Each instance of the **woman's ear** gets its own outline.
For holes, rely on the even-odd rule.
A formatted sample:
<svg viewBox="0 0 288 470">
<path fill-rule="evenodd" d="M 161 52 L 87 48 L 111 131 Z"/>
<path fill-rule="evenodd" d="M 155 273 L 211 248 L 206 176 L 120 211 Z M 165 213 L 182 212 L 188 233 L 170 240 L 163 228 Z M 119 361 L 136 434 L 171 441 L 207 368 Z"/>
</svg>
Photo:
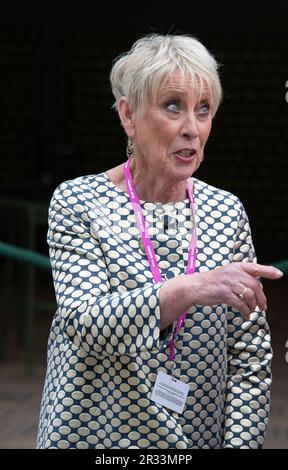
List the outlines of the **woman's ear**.
<svg viewBox="0 0 288 470">
<path fill-rule="evenodd" d="M 128 137 L 133 137 L 134 133 L 134 121 L 133 116 L 134 114 L 129 105 L 126 97 L 122 96 L 119 100 L 118 105 L 117 107 L 119 116 L 123 127 Z"/>
</svg>

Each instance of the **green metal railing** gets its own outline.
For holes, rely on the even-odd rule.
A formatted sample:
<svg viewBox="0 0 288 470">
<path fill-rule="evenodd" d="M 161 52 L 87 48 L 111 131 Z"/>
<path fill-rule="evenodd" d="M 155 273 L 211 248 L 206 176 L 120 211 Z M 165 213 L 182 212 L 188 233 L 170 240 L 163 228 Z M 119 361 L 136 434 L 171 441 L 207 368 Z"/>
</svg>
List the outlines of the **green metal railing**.
<svg viewBox="0 0 288 470">
<path fill-rule="evenodd" d="M 51 267 L 49 257 L 38 253 L 32 250 L 27 249 L 15 246 L 5 242 L 0 242 L 0 255 L 22 262 L 31 264 L 37 267 L 39 267 L 45 270 L 51 271 Z M 279 269 L 286 274 L 288 273 L 288 260 L 284 260 L 270 264 Z"/>
<path fill-rule="evenodd" d="M 287 274 L 288 272 L 288 260 L 284 260 L 282 261 L 276 262 L 271 265 L 275 267 L 276 267 L 276 268 L 281 270 L 284 274 Z"/>
<path fill-rule="evenodd" d="M 24 339 L 27 358 L 27 372 L 32 374 L 34 365 L 35 329 L 36 293 L 34 268 L 36 267 L 51 272 L 51 267 L 49 257 L 38 253 L 32 250 L 20 247 L 4 242 L 0 241 L 0 255 L 8 259 L 17 261 L 28 265 L 23 282 L 25 286 L 25 290 L 24 295 L 15 294 L 12 289 L 11 274 L 11 265 L 8 263 L 4 272 L 3 293 L 1 297 L 1 303 L 7 304 L 7 312 L 2 307 L 0 314 L 1 315 L 0 341 L 0 357 L 4 356 L 5 352 L 7 321 L 7 313 L 12 300 L 21 301 L 20 313 L 24 312 L 25 318 L 24 327 L 20 331 Z M 42 309 L 52 308 L 52 302 L 37 302 L 37 308 Z"/>
<path fill-rule="evenodd" d="M 26 307 L 26 312 L 25 339 L 27 354 L 27 361 L 28 371 L 32 373 L 34 358 L 35 314 L 35 278 L 32 270 L 37 267 L 47 271 L 51 271 L 51 267 L 49 257 L 28 249 L 23 248 L 4 242 L 0 241 L 0 256 L 28 264 L 30 269 L 28 269 L 26 283 L 26 292 L 25 290 L 27 304 Z M 288 274 L 288 260 L 284 260 L 271 264 L 271 265 L 281 270 L 284 274 Z M 5 328 L 4 329 L 5 319 L 4 317 L 2 323 L 0 330 L 0 355 L 3 355 Z M 6 295 L 8 299 L 7 303 L 9 305 L 11 285 L 10 287 L 7 278 L 4 284 L 4 295 Z M 5 310 L 2 316 L 5 317 Z M 41 307 L 45 307 L 43 303 Z M 51 302 L 49 304 L 51 307 Z"/>
<path fill-rule="evenodd" d="M 40 268 L 51 271 L 51 267 L 49 257 L 28 249 L 17 247 L 13 245 L 0 241 L 0 255 L 22 262 L 28 263 Z"/>
</svg>

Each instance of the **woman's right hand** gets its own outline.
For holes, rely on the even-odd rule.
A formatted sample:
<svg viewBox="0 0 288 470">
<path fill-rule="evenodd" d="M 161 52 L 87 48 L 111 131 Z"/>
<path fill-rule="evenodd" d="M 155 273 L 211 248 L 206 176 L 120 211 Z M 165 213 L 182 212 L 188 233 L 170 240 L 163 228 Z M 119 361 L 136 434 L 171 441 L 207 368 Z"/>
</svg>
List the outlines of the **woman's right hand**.
<svg viewBox="0 0 288 470">
<path fill-rule="evenodd" d="M 191 294 L 191 305 L 195 304 L 204 306 L 224 303 L 234 308 L 240 312 L 244 319 L 250 319 L 250 313 L 254 311 L 257 305 L 262 310 L 267 310 L 267 303 L 262 284 L 257 278 L 261 277 L 274 280 L 281 278 L 283 273 L 276 268 L 255 263 L 250 263 L 234 262 L 225 266 L 204 272 L 196 273 L 186 277 L 190 278 L 189 287 Z M 239 294 L 244 294 L 245 291 L 245 300 L 239 299 Z"/>
</svg>

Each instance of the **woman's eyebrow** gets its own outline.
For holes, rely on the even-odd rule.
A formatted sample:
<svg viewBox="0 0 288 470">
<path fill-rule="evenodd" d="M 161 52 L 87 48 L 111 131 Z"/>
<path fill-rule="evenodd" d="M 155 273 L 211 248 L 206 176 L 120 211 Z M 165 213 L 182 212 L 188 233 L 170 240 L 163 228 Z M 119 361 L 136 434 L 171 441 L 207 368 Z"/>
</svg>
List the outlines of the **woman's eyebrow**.
<svg viewBox="0 0 288 470">
<path fill-rule="evenodd" d="M 211 99 L 210 95 L 203 95 L 205 96 L 201 96 L 200 100 L 200 104 L 201 103 L 205 101 L 209 101 L 210 103 Z"/>
<path fill-rule="evenodd" d="M 171 89 L 171 90 L 165 92 L 160 94 L 160 99 L 164 99 L 170 97 L 176 96 L 183 95 L 183 93 L 180 93 L 176 91 Z"/>
<path fill-rule="evenodd" d="M 165 97 L 168 95 L 179 95 L 183 96 L 189 94 L 189 90 L 184 90 L 176 89 L 171 87 L 171 88 L 166 89 L 161 92 L 160 92 L 159 96 L 161 97 Z M 210 99 L 211 96 L 210 95 L 209 91 L 204 90 L 201 95 L 200 99 Z M 199 91 L 194 93 L 196 96 L 197 94 L 200 95 Z"/>
</svg>

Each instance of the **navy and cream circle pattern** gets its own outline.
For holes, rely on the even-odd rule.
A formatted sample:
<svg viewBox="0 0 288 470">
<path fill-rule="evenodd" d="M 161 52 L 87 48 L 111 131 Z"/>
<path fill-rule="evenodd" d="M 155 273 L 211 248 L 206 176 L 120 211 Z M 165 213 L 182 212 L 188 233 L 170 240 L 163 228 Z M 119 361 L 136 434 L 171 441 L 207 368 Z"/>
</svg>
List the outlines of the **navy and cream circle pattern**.
<svg viewBox="0 0 288 470">
<path fill-rule="evenodd" d="M 264 312 L 256 308 L 249 321 L 243 320 L 239 312 L 224 304 L 209 306 L 192 306 L 176 342 L 176 377 L 189 385 L 189 393 L 182 416 L 151 401 L 151 395 L 158 371 L 166 372 L 169 352 L 168 344 L 174 325 L 160 332 L 160 312 L 159 293 L 162 283 L 154 284 L 147 257 L 139 245 L 139 235 L 132 206 L 126 192 L 118 189 L 104 172 L 97 175 L 88 175 L 64 182 L 54 191 L 49 210 L 48 242 L 58 308 L 52 323 L 48 344 L 47 370 L 42 400 L 37 444 L 37 448 L 128 448 L 149 449 L 232 448 L 262 448 L 268 421 L 271 378 L 270 366 L 272 355 L 269 329 Z M 237 196 L 193 178 L 196 207 L 198 247 L 196 271 L 203 272 L 234 262 L 251 262 L 256 261 L 248 220 L 244 209 Z M 192 226 L 189 198 L 180 202 L 165 204 L 140 201 L 149 229 L 163 281 L 185 272 Z M 172 221 L 168 231 L 163 229 L 163 216 Z"/>
</svg>

